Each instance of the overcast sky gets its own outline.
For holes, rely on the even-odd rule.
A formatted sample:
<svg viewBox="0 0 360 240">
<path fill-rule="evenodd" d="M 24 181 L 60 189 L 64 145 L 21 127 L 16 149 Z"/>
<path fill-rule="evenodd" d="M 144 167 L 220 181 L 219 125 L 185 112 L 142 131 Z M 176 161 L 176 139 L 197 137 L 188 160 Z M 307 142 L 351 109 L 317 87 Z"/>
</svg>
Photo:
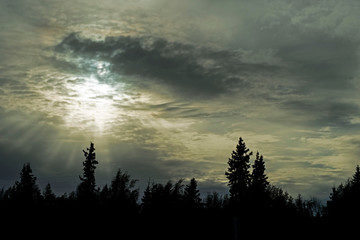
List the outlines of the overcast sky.
<svg viewBox="0 0 360 240">
<path fill-rule="evenodd" d="M 138 180 L 141 192 L 149 181 L 162 182 L 172 180 L 196 178 L 202 191 L 218 191 L 222 194 L 227 192 L 225 173 L 228 159 L 241 136 L 252 152 L 259 151 L 264 157 L 270 182 L 294 195 L 314 196 L 323 199 L 329 196 L 332 187 L 351 177 L 360 161 L 360 74 L 359 70 L 360 44 L 360 5 L 359 1 L 300 1 L 282 0 L 266 1 L 162 0 L 50 1 L 0 0 L 0 187 L 10 187 L 18 178 L 22 165 L 29 161 L 42 189 L 49 181 L 57 195 L 75 190 L 82 172 L 83 150 L 89 146 L 90 140 L 94 142 L 99 163 L 96 173 L 98 187 L 109 183 L 119 167 Z"/>
</svg>

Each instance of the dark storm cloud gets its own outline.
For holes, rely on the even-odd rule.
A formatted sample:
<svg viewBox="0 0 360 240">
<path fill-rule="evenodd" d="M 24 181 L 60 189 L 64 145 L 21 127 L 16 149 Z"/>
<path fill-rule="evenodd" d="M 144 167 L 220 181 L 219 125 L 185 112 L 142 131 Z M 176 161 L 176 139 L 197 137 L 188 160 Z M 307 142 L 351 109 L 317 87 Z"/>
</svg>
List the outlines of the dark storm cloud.
<svg viewBox="0 0 360 240">
<path fill-rule="evenodd" d="M 54 48 L 55 52 L 63 53 L 72 57 L 82 57 L 86 60 L 98 60 L 107 61 L 112 64 L 111 70 L 116 73 L 127 76 L 137 76 L 143 79 L 141 83 L 132 82 L 131 84 L 148 85 L 147 81 L 163 84 L 170 87 L 174 93 L 183 96 L 198 98 L 206 97 L 212 97 L 236 91 L 245 91 L 254 88 L 252 81 L 256 78 L 256 74 L 261 76 L 275 72 L 279 69 L 277 66 L 261 63 L 249 63 L 241 60 L 241 54 L 235 51 L 215 50 L 188 45 L 176 42 L 169 42 L 164 39 L 155 39 L 144 37 L 107 37 L 103 42 L 81 37 L 79 34 L 73 33 L 65 37 L 61 43 Z"/>
</svg>

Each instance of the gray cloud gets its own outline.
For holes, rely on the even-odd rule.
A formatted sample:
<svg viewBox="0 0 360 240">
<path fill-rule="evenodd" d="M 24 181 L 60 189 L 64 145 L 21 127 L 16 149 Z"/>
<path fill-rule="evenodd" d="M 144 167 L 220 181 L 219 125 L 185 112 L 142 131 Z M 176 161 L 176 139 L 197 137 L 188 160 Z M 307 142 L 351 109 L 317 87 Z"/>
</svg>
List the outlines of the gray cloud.
<svg viewBox="0 0 360 240">
<path fill-rule="evenodd" d="M 348 103 L 334 100 L 330 99 L 329 100 L 325 99 L 317 100 L 311 99 L 313 100 L 308 100 L 286 101 L 282 105 L 287 112 L 292 112 L 300 119 L 306 119 L 305 123 L 309 126 L 316 127 L 320 128 L 325 126 L 334 127 L 344 128 L 352 126 L 351 119 L 356 116 L 360 114 L 360 110 L 358 105 L 354 103 Z"/>
<path fill-rule="evenodd" d="M 56 192 L 61 194 L 69 190 L 69 185 L 75 186 L 73 181 L 77 181 L 77 175 L 81 170 L 81 161 L 77 161 L 80 164 L 75 164 L 74 160 L 79 157 L 81 159 L 81 142 L 74 139 L 71 141 L 60 141 L 65 137 L 58 127 L 62 120 L 56 117 L 49 117 L 43 114 L 36 112 L 26 113 L 18 111 L 6 111 L 0 107 L 0 117 L 1 121 L 0 132 L 0 185 L 6 187 L 13 185 L 15 181 L 19 179 L 19 174 L 23 164 L 29 162 L 31 165 L 40 187 L 44 187 L 49 181 L 53 185 Z M 79 154 L 74 153 L 74 148 L 78 147 Z"/>
<path fill-rule="evenodd" d="M 273 74 L 279 70 L 279 66 L 262 63 L 256 63 L 246 62 L 242 60 L 241 53 L 235 51 L 215 50 L 188 45 L 176 42 L 169 42 L 164 39 L 122 37 L 108 37 L 103 41 L 98 41 L 82 37 L 78 34 L 72 33 L 66 37 L 61 43 L 54 48 L 55 51 L 74 57 L 82 57 L 89 60 L 98 60 L 107 61 L 112 64 L 111 71 L 126 76 L 137 76 L 142 78 L 142 81 L 149 81 L 150 83 L 142 82 L 140 83 L 145 86 L 153 82 L 157 84 L 164 84 L 170 87 L 174 94 L 184 96 L 195 98 L 204 98 L 215 97 L 221 94 L 229 94 L 235 91 L 245 92 L 257 86 L 251 81 L 256 81 L 256 75 L 260 75 Z M 131 82 L 131 84 L 139 84 L 135 82 Z"/>
<path fill-rule="evenodd" d="M 358 44 L 341 38 L 332 37 L 329 35 L 321 33 L 315 33 L 309 32 L 310 37 L 303 37 L 304 41 L 300 43 L 287 46 L 280 47 L 279 51 L 279 55 L 283 60 L 294 64 L 293 74 L 296 74 L 298 80 L 302 86 L 299 90 L 308 93 L 320 92 L 330 90 L 348 90 L 354 87 L 353 84 L 353 78 L 357 76 L 357 69 L 359 64 L 357 52 Z"/>
</svg>

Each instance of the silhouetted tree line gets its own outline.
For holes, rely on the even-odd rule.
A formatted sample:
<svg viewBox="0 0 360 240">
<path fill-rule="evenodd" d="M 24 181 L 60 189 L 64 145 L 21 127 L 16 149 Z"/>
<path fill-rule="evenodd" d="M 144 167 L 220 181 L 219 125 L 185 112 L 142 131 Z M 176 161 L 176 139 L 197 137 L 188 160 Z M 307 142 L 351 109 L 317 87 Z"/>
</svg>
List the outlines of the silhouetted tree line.
<svg viewBox="0 0 360 240">
<path fill-rule="evenodd" d="M 186 184 L 182 178 L 175 182 L 169 181 L 164 184 L 150 181 L 139 200 L 139 190 L 136 186 L 137 180 L 132 179 L 128 173 L 118 169 L 110 184 L 101 188 L 96 186 L 95 170 L 98 163 L 93 142 L 84 152 L 83 173 L 75 191 L 56 196 L 48 183 L 42 192 L 39 188 L 29 163 L 24 164 L 19 178 L 12 187 L 0 190 L 1 227 L 6 228 L 22 229 L 19 233 L 34 233 L 35 226 L 47 230 L 51 230 L 64 237 L 76 234 L 84 237 L 107 236 L 117 236 L 121 238 L 142 239 L 146 238 L 167 239 L 239 239 L 250 233 L 253 237 L 270 236 L 281 236 L 280 233 L 293 232 L 298 236 L 310 234 L 327 234 L 329 228 L 334 229 L 341 227 L 356 226 L 360 210 L 360 167 L 357 166 L 354 175 L 345 183 L 333 188 L 325 206 L 316 198 L 305 199 L 300 195 L 294 198 L 280 188 L 270 184 L 265 172 L 266 168 L 263 156 L 257 152 L 252 166 L 250 161 L 253 154 L 247 147 L 243 139 L 239 138 L 238 144 L 228 160 L 228 168 L 225 175 L 228 180 L 229 194 L 221 195 L 216 192 L 209 193 L 202 200 L 195 177 Z"/>
</svg>

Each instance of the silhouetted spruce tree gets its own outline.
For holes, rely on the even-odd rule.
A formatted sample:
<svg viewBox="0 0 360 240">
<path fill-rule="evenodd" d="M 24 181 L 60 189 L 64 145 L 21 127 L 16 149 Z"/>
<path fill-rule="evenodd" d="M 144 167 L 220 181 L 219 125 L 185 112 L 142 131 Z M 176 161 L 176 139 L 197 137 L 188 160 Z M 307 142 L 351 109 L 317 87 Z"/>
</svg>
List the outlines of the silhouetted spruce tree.
<svg viewBox="0 0 360 240">
<path fill-rule="evenodd" d="M 182 204 L 183 200 L 183 190 L 182 178 L 174 184 L 169 180 L 165 185 L 158 183 L 153 183 L 148 185 L 141 200 L 142 200 L 142 206 L 144 212 L 155 212 L 153 211 L 162 212 L 167 214 L 171 214 L 171 210 L 175 210 Z"/>
<path fill-rule="evenodd" d="M 231 188 L 229 189 L 230 195 L 230 201 L 232 204 L 241 202 L 247 197 L 249 191 L 250 181 L 250 173 L 249 171 L 250 165 L 249 161 L 252 154 L 241 137 L 240 137 L 237 145 L 235 151 L 232 152 L 231 156 L 228 160 L 228 171 L 224 172 L 229 181 L 228 186 Z"/>
<path fill-rule="evenodd" d="M 100 202 L 103 206 L 107 206 L 111 200 L 110 197 L 111 199 L 110 195 L 110 191 L 108 185 L 106 184 L 101 190 L 99 196 Z"/>
<path fill-rule="evenodd" d="M 20 173 L 20 181 L 16 181 L 14 186 L 13 187 L 9 189 L 9 196 L 10 200 L 19 203 L 26 205 L 31 204 L 37 203 L 41 198 L 41 193 L 36 181 L 37 178 L 32 174 L 32 170 L 29 163 L 26 164 L 24 164 L 22 169 Z"/>
<path fill-rule="evenodd" d="M 184 187 L 183 183 L 183 179 L 180 179 L 174 184 L 173 185 L 171 181 L 166 182 L 168 183 L 164 186 L 164 194 L 165 198 L 164 199 L 168 198 L 170 203 L 169 207 L 174 210 L 183 203 L 183 187 Z"/>
<path fill-rule="evenodd" d="M 81 182 L 78 187 L 77 190 L 77 196 L 79 200 L 90 201 L 94 200 L 96 196 L 96 191 L 95 187 L 96 187 L 95 178 L 95 174 L 96 164 L 97 166 L 98 162 L 96 159 L 94 144 L 91 141 L 90 146 L 90 148 L 87 148 L 87 151 L 83 150 L 84 155 L 86 159 L 83 163 L 83 177 L 79 176 Z"/>
<path fill-rule="evenodd" d="M 143 210 L 146 212 L 151 212 L 160 210 L 165 208 L 169 203 L 169 197 L 170 193 L 169 192 L 165 192 L 164 186 L 162 184 L 156 183 L 152 183 L 151 186 L 149 184 L 145 191 L 142 200 Z"/>
<path fill-rule="evenodd" d="M 253 211 L 252 215 L 258 217 L 263 216 L 270 207 L 271 203 L 270 202 L 270 195 L 268 189 L 269 184 L 268 179 L 265 173 L 265 163 L 262 155 L 257 152 L 255 161 L 252 167 L 251 182 L 250 191 L 251 207 Z"/>
<path fill-rule="evenodd" d="M 355 172 L 351 180 L 351 183 L 353 187 L 358 189 L 359 191 L 360 189 L 360 168 L 358 164 L 356 167 L 356 168 Z"/>
<path fill-rule="evenodd" d="M 277 187 L 273 185 L 269 185 L 268 190 L 271 206 L 271 211 L 273 214 L 274 219 L 273 220 L 272 224 L 277 224 L 275 223 L 279 221 L 283 223 L 285 222 L 290 223 L 289 216 L 296 214 L 296 206 L 295 206 L 293 197 L 287 192 L 283 190 L 279 187 Z"/>
<path fill-rule="evenodd" d="M 56 197 L 51 188 L 51 186 L 49 182 L 45 187 L 43 194 L 43 196 L 45 204 L 49 205 L 54 204 Z"/>
<path fill-rule="evenodd" d="M 198 190 L 197 186 L 197 182 L 194 177 L 193 179 L 192 177 L 189 184 L 185 186 L 184 193 L 184 200 L 187 206 L 188 207 L 193 208 L 200 207 L 201 201 L 199 188 Z"/>
<path fill-rule="evenodd" d="M 136 184 L 137 180 L 131 179 L 131 177 L 127 172 L 123 173 L 119 168 L 116 174 L 111 183 L 111 185 L 109 189 L 110 199 L 112 205 L 117 205 L 128 210 L 136 208 L 139 194 L 139 190 L 138 189 L 134 189 Z"/>
<path fill-rule="evenodd" d="M 257 195 L 258 194 L 265 193 L 269 184 L 268 179 L 267 181 L 268 178 L 265 173 L 266 168 L 265 167 L 265 163 L 262 155 L 259 155 L 259 151 L 258 153 L 257 151 L 256 158 L 253 165 L 252 166 L 253 168 L 251 176 L 251 187 L 253 191 L 253 193 Z"/>
<path fill-rule="evenodd" d="M 5 196 L 5 192 L 6 192 L 3 186 L 0 191 L 0 203 L 4 200 Z"/>
<path fill-rule="evenodd" d="M 150 186 L 150 182 L 148 182 L 148 184 L 145 190 L 141 199 L 141 207 L 143 212 L 145 212 L 149 210 L 151 206 L 152 196 L 151 188 Z"/>
<path fill-rule="evenodd" d="M 171 190 L 171 194 L 173 198 L 177 201 L 182 201 L 183 191 L 184 186 L 183 183 L 183 179 L 179 179 L 173 186 L 173 188 Z"/>
<path fill-rule="evenodd" d="M 305 199 L 304 201 L 301 195 L 302 194 L 298 194 L 297 198 L 295 198 L 295 204 L 294 202 L 296 209 L 300 215 L 304 216 L 308 214 L 307 211 Z"/>
<path fill-rule="evenodd" d="M 330 199 L 327 203 L 325 210 L 325 215 L 333 221 L 339 224 L 348 224 L 350 225 L 354 223 L 348 220 L 359 217 L 360 211 L 360 204 L 359 206 L 360 198 L 360 168 L 358 165 L 354 174 L 351 178 L 347 180 L 345 184 L 341 184 L 337 187 L 333 187 L 330 195 Z"/>
<path fill-rule="evenodd" d="M 205 208 L 207 209 L 214 210 L 218 210 L 222 208 L 223 208 L 224 198 L 218 193 L 214 191 L 215 192 L 209 193 L 208 193 L 205 199 Z"/>
</svg>

